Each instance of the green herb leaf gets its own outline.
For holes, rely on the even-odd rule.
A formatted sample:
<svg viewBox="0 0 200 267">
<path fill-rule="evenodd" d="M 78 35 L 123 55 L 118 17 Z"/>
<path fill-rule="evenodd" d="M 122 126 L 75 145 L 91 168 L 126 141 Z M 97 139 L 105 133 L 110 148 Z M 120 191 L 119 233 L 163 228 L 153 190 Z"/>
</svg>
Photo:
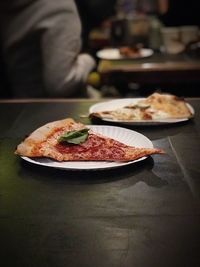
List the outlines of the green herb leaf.
<svg viewBox="0 0 200 267">
<path fill-rule="evenodd" d="M 65 143 L 63 142 L 74 144 L 79 144 L 85 142 L 88 137 L 88 133 L 89 129 L 85 128 L 84 129 L 76 131 L 70 131 L 65 133 L 59 137 L 58 142 L 61 143 Z"/>
</svg>

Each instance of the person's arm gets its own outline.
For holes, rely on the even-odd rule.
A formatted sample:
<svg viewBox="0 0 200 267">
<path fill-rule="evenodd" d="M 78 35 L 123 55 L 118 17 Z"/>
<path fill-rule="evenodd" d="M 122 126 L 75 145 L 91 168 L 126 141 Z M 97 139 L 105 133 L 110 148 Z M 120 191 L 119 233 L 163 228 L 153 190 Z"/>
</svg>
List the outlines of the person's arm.
<svg viewBox="0 0 200 267">
<path fill-rule="evenodd" d="M 45 88 L 48 94 L 52 96 L 67 96 L 80 95 L 82 94 L 81 90 L 83 90 L 83 85 L 86 81 L 88 75 L 90 71 L 94 68 L 95 64 L 94 59 L 90 55 L 86 54 L 80 54 L 81 44 L 81 39 L 80 35 L 81 29 L 80 21 L 77 13 L 72 12 L 70 13 L 64 13 L 60 16 L 58 20 L 55 20 L 53 26 L 45 30 L 42 34 L 42 44 L 43 72 L 43 76 Z"/>
</svg>

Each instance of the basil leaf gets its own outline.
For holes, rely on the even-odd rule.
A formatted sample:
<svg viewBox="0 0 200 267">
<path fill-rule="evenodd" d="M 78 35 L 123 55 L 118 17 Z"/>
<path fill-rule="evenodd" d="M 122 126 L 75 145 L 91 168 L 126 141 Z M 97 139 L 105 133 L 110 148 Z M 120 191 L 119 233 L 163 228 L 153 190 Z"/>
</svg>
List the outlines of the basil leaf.
<svg viewBox="0 0 200 267">
<path fill-rule="evenodd" d="M 86 128 L 81 130 L 75 131 L 70 131 L 65 133 L 59 137 L 58 142 L 61 143 L 65 142 L 73 144 L 79 144 L 85 142 L 88 137 L 88 133 L 89 129 Z"/>
</svg>

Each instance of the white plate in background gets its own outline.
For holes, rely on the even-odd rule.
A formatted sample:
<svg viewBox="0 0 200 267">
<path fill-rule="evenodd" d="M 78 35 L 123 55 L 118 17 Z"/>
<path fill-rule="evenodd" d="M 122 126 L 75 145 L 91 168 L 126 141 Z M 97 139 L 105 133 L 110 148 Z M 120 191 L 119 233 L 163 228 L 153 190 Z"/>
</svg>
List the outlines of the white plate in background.
<svg viewBox="0 0 200 267">
<path fill-rule="evenodd" d="M 106 111 L 111 111 L 115 109 L 122 108 L 126 106 L 136 104 L 138 101 L 146 99 L 144 98 L 125 98 L 123 99 L 117 99 L 109 101 L 102 102 L 92 105 L 89 110 L 89 114 L 97 112 Z M 187 118 L 175 119 L 167 119 L 147 120 L 116 120 L 105 118 L 101 118 L 101 120 L 105 121 L 131 125 L 157 125 L 175 123 L 181 122 L 189 120 L 188 116 Z M 194 110 L 192 106 L 188 103 L 186 103 L 192 114 L 194 117 Z"/>
<path fill-rule="evenodd" d="M 103 49 L 97 52 L 97 57 L 101 59 L 112 60 L 130 59 L 134 59 L 145 58 L 150 56 L 153 55 L 153 50 L 151 49 L 146 48 L 142 48 L 140 49 L 140 53 L 139 55 L 135 54 L 137 55 L 130 57 L 127 56 L 127 57 L 120 54 L 119 49 L 115 48 L 105 48 L 107 49 Z"/>
</svg>

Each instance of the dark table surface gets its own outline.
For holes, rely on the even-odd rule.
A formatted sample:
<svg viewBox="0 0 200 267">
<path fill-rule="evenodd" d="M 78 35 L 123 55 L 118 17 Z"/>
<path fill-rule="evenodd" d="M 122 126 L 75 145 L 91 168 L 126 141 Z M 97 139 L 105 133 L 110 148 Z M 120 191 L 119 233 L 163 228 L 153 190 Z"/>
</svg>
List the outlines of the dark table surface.
<svg viewBox="0 0 200 267">
<path fill-rule="evenodd" d="M 41 125 L 47 122 L 67 117 L 71 117 L 84 123 L 90 123 L 89 119 L 78 116 L 87 113 L 90 105 L 96 102 L 88 100 L 55 101 L 51 100 L 36 102 L 0 103 L 0 247 L 0 266 L 41 267 L 75 267 L 79 266 L 90 267 L 157 267 L 200 266 L 200 108 L 200 99 L 189 99 L 196 112 L 194 119 L 188 122 L 165 126 L 137 127 L 130 127 L 151 139 L 156 147 L 164 148 L 166 155 L 155 155 L 143 161 L 127 166 L 114 169 L 97 171 L 63 171 L 32 165 L 23 161 L 13 153 L 17 144 L 29 133 Z"/>
</svg>

